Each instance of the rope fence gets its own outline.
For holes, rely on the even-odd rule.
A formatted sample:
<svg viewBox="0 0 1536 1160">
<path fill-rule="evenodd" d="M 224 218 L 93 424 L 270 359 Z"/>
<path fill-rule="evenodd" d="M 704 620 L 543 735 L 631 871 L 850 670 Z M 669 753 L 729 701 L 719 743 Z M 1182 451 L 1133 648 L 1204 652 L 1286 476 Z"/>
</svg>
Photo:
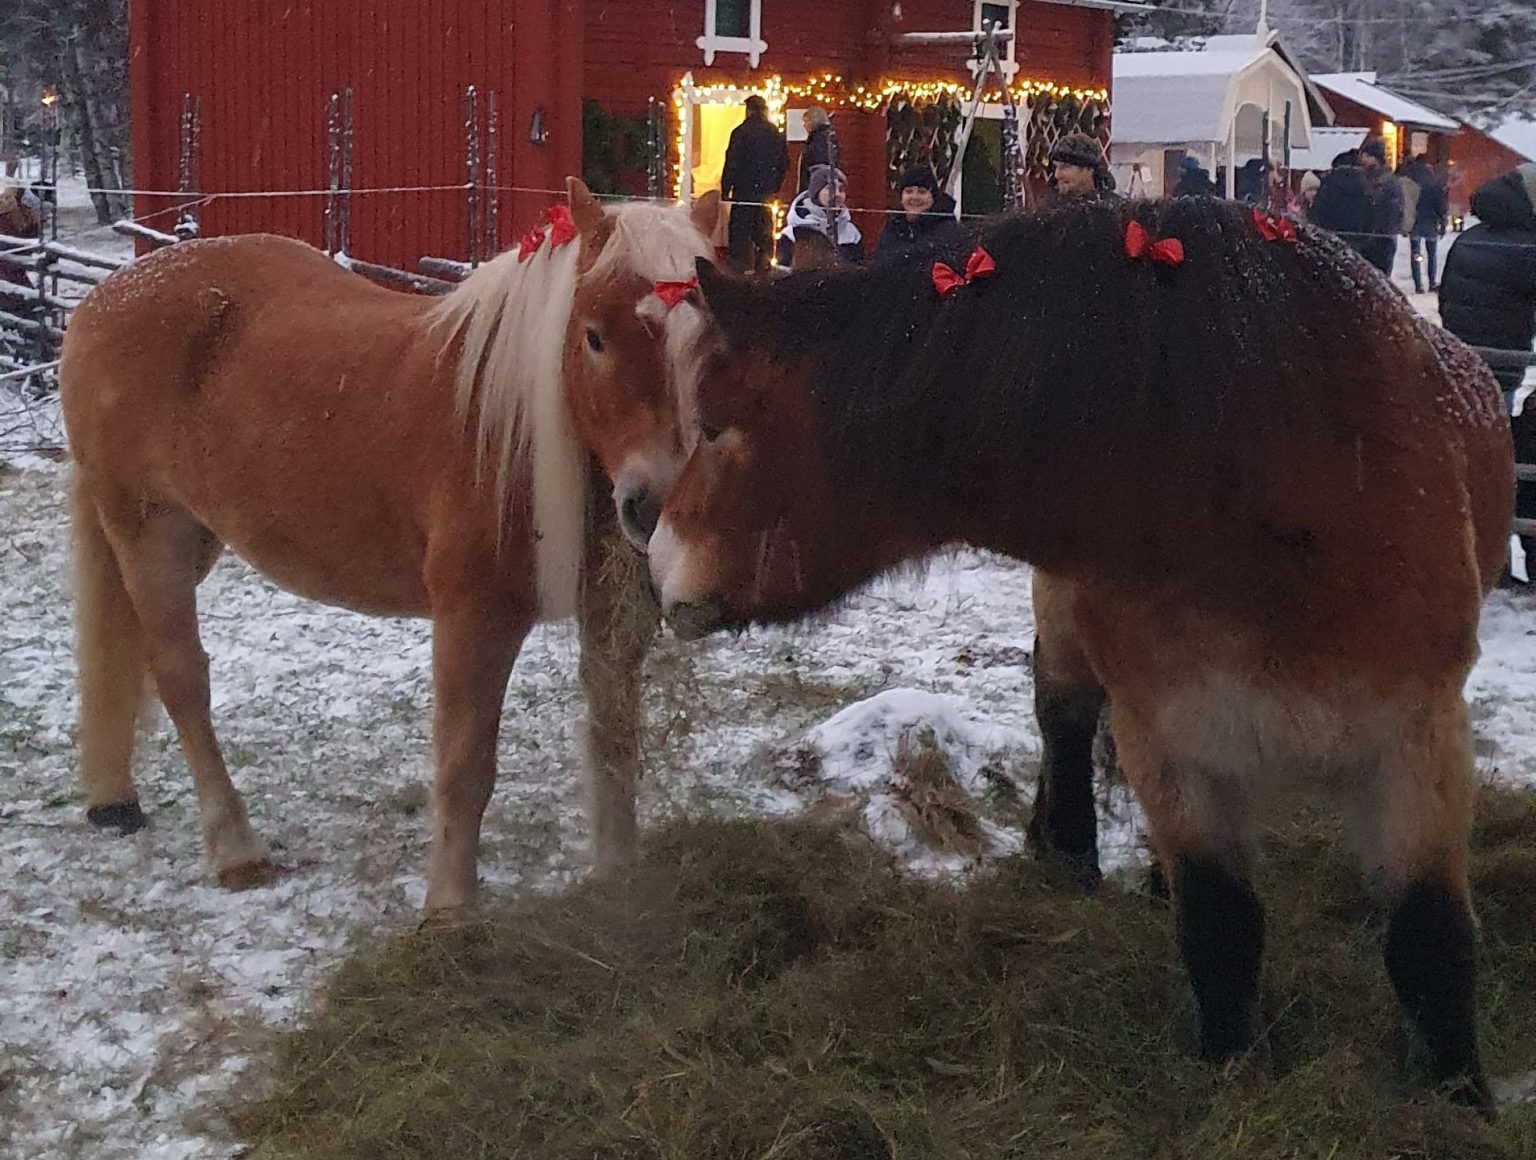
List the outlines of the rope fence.
<svg viewBox="0 0 1536 1160">
<path fill-rule="evenodd" d="M 128 262 L 40 237 L 24 238 L 0 234 L 0 260 L 26 270 L 34 282 L 28 287 L 0 281 L 0 453 L 63 454 L 64 438 L 56 403 L 57 353 L 70 313 L 87 292 Z M 179 214 L 178 229 L 183 229 L 188 211 L 207 206 L 220 198 L 323 197 L 477 191 L 480 195 L 508 193 L 542 195 L 554 200 L 564 197 L 566 190 L 524 186 L 457 183 L 450 185 L 377 187 L 340 191 L 335 189 L 255 191 L 222 193 L 152 190 L 113 191 L 136 196 L 175 199 L 178 204 L 112 223 L 115 233 L 158 247 L 174 245 L 195 234 L 173 234 L 144 223 L 171 213 Z M 410 292 L 440 295 L 450 291 L 473 270 L 475 262 L 427 255 L 419 260 L 416 272 L 355 259 L 343 249 L 332 255 L 338 264 L 385 285 Z M 1473 347 L 1496 371 L 1536 368 L 1536 352 Z M 1523 536 L 1536 536 L 1536 519 L 1515 519 L 1512 531 Z M 1536 465 L 1519 465 L 1516 472 L 1522 481 L 1536 481 Z M 622 195 L 597 195 L 607 200 L 671 202 L 671 198 L 635 198 Z M 901 214 L 902 210 L 846 208 L 850 213 Z M 777 202 L 738 202 L 734 204 L 782 208 Z M 1536 246 L 1509 244 L 1511 248 L 1530 250 Z M 960 215 L 974 219 L 992 215 Z"/>
</svg>

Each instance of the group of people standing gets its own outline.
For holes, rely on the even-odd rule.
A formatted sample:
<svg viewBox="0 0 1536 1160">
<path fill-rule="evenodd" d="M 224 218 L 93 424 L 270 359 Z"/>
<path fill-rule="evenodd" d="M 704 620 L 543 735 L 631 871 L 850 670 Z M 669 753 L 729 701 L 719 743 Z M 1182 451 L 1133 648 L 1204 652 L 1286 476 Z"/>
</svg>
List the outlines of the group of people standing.
<svg viewBox="0 0 1536 1160">
<path fill-rule="evenodd" d="M 821 107 L 808 109 L 803 119 L 808 134 L 800 156 L 795 193 L 776 239 L 769 204 L 777 195 L 789 172 L 788 147 L 783 133 L 769 120 L 766 102 L 756 94 L 745 101 L 746 117 L 729 138 L 721 184 L 721 197 L 731 205 L 728 233 L 729 262 L 736 272 L 765 272 L 775 260 L 782 268 L 792 265 L 797 240 L 804 240 L 810 230 L 829 242 L 843 261 L 860 262 L 866 260 L 865 238 L 847 208 L 848 186 L 846 173 L 838 166 L 832 117 Z M 876 241 L 874 256 L 878 261 L 936 250 L 957 228 L 954 200 L 942 191 L 937 175 L 929 164 L 910 166 L 900 177 L 901 211 L 892 213 Z"/>
</svg>

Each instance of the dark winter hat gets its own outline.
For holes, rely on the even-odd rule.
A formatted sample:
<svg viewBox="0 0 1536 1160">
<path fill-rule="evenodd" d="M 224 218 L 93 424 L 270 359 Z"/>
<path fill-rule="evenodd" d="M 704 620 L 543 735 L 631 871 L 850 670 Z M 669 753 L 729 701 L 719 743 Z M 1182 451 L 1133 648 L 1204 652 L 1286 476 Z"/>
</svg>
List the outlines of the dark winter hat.
<svg viewBox="0 0 1536 1160">
<path fill-rule="evenodd" d="M 1057 164 L 1066 164 L 1088 169 L 1098 169 L 1104 164 L 1103 151 L 1098 141 L 1087 134 L 1078 132 L 1070 134 L 1060 139 L 1052 148 L 1050 154 L 1050 162 Z"/>
<path fill-rule="evenodd" d="M 1181 170 L 1185 172 L 1192 173 L 1199 171 L 1203 168 L 1197 158 L 1186 155 L 1180 163 Z"/>
<path fill-rule="evenodd" d="M 1352 167 L 1358 165 L 1358 153 L 1354 150 L 1347 150 L 1335 156 L 1330 163 L 1331 168 Z"/>
<path fill-rule="evenodd" d="M 1380 137 L 1370 137 L 1359 147 L 1358 152 L 1361 156 L 1374 158 L 1378 163 L 1385 165 L 1387 157 L 1385 143 Z"/>
<path fill-rule="evenodd" d="M 908 167 L 903 174 L 899 188 L 903 190 L 916 187 L 925 189 L 936 197 L 939 189 L 937 179 L 931 167 L 925 164 L 919 164 Z"/>
<path fill-rule="evenodd" d="M 1516 171 L 1520 177 L 1533 208 L 1536 208 L 1536 162 L 1522 164 L 1516 167 Z"/>
<path fill-rule="evenodd" d="M 808 183 L 808 188 L 811 199 L 815 201 L 832 180 L 833 169 L 827 165 L 816 165 L 811 168 Z M 846 176 L 842 170 L 836 170 L 837 181 L 846 185 Z"/>
</svg>

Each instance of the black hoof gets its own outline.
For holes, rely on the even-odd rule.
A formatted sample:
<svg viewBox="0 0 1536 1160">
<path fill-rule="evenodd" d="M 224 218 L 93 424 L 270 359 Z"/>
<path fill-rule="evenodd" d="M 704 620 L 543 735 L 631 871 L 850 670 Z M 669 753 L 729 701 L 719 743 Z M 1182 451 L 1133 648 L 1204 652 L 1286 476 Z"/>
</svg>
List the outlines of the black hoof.
<svg viewBox="0 0 1536 1160">
<path fill-rule="evenodd" d="M 88 807 L 86 821 L 95 828 L 116 830 L 122 836 L 130 835 L 144 828 L 148 821 L 137 800 Z"/>
</svg>

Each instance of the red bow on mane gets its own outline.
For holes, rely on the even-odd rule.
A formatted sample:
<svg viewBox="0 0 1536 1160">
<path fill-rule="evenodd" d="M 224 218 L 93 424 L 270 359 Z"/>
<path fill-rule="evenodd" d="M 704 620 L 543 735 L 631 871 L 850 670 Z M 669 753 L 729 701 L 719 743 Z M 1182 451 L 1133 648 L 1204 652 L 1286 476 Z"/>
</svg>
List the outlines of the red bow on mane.
<svg viewBox="0 0 1536 1160">
<path fill-rule="evenodd" d="M 576 239 L 577 231 L 569 207 L 562 205 L 555 205 L 550 208 L 547 216 L 550 228 L 551 249 L 557 249 Z"/>
<path fill-rule="evenodd" d="M 684 281 L 658 281 L 653 284 L 653 291 L 669 310 L 687 298 L 689 294 L 699 288 L 699 282 L 695 275 Z"/>
<path fill-rule="evenodd" d="M 545 236 L 542 227 L 534 226 L 519 239 L 518 256 L 519 263 L 526 261 L 536 253 L 542 244 Z"/>
<path fill-rule="evenodd" d="M 1126 226 L 1125 241 L 1125 251 L 1128 257 L 1134 260 L 1147 258 L 1156 263 L 1171 266 L 1181 264 L 1185 256 L 1182 242 L 1173 238 L 1152 241 L 1147 231 L 1139 222 L 1132 221 Z"/>
<path fill-rule="evenodd" d="M 996 273 L 995 262 L 985 249 L 978 247 L 968 256 L 963 273 L 940 261 L 935 261 L 932 268 L 932 280 L 940 299 L 947 297 L 960 287 L 980 278 L 988 277 Z"/>
<path fill-rule="evenodd" d="M 1259 234 L 1268 242 L 1279 242 L 1294 243 L 1299 239 L 1295 225 L 1290 219 L 1277 215 L 1267 215 L 1256 208 L 1251 212 Z"/>
</svg>

